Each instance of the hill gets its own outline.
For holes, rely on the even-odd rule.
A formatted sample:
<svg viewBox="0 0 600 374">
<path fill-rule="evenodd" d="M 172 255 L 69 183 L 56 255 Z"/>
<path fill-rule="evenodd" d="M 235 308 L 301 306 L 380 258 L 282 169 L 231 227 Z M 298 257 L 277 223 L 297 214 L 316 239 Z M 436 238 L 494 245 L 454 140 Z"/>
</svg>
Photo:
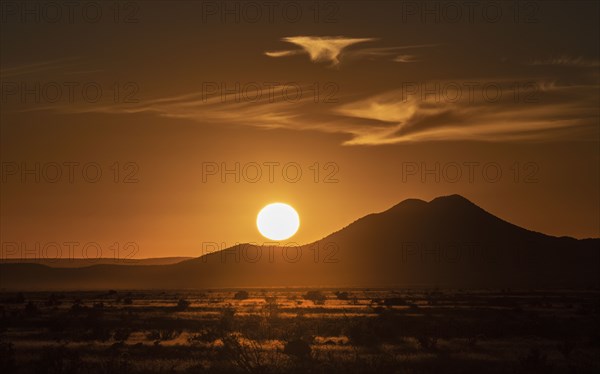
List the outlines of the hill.
<svg viewBox="0 0 600 374">
<path fill-rule="evenodd" d="M 498 218 L 461 196 L 453 195 L 437 198 L 429 202 L 413 199 L 406 200 L 384 212 L 365 216 L 342 229 L 314 243 L 296 247 L 260 247 L 249 244 L 242 244 L 224 250 L 174 264 L 141 266 L 102 264 L 79 268 L 53 268 L 39 264 L 0 264 L 0 287 L 4 289 L 159 289 L 265 287 L 392 287 L 535 288 L 596 287 L 600 286 L 600 239 L 579 240 L 567 237 L 554 237 L 522 228 Z"/>
</svg>

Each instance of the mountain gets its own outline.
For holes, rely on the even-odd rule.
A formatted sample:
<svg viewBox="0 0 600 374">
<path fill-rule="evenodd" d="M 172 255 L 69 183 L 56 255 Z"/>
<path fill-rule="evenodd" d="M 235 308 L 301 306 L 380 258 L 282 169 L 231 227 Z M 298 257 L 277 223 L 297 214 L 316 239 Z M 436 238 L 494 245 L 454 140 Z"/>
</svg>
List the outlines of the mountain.
<svg viewBox="0 0 600 374">
<path fill-rule="evenodd" d="M 0 259 L 0 264 L 19 263 L 31 263 L 44 265 L 49 267 L 64 268 L 76 268 L 103 264 L 126 265 L 165 265 L 178 263 L 193 258 L 191 257 L 163 257 L 159 258 L 154 258 L 134 259 L 130 258 L 126 259 L 104 258 L 59 258 L 55 259 L 37 258 L 10 258 Z"/>
<path fill-rule="evenodd" d="M 79 268 L 52 268 L 38 264 L 0 264 L 0 289 L 172 289 L 199 288 L 280 287 L 446 287 L 480 288 L 491 287 L 505 288 L 594 287 L 600 286 L 600 239 L 578 240 L 566 237 L 554 237 L 527 230 L 500 219 L 459 195 L 438 197 L 430 202 L 414 199 L 406 200 L 381 213 L 368 215 L 316 242 L 299 247 L 261 247 L 249 244 L 242 244 L 224 250 L 174 264 L 138 266 L 105 264 Z"/>
</svg>

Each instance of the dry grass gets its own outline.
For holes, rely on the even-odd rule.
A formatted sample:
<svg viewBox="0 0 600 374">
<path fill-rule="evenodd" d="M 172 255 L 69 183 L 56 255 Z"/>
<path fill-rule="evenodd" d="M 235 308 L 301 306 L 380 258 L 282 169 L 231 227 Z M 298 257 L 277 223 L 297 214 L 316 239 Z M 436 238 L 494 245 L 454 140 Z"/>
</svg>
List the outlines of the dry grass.
<svg viewBox="0 0 600 374">
<path fill-rule="evenodd" d="M 600 372 L 600 308 L 598 291 L 534 292 L 433 290 L 290 290 L 275 289 L 271 290 L 222 291 L 92 292 L 0 294 L 0 373 L 116 373 L 209 372 L 272 373 L 287 372 L 310 373 L 361 373 L 368 372 L 437 373 L 441 372 L 588 373 Z"/>
</svg>

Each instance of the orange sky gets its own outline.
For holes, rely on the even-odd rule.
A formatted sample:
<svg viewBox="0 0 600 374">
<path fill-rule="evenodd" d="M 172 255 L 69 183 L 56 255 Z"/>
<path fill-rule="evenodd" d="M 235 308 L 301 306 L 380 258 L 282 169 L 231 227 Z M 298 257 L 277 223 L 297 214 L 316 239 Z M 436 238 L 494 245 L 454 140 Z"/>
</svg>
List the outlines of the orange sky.
<svg viewBox="0 0 600 374">
<path fill-rule="evenodd" d="M 526 228 L 557 236 L 600 237 L 598 110 L 599 95 L 598 4 L 594 2 L 540 3 L 532 23 L 506 16 L 493 24 L 482 18 L 454 23 L 408 15 L 400 2 L 338 2 L 329 22 L 315 21 L 307 7 L 298 23 L 287 20 L 250 22 L 241 15 L 240 21 L 211 17 L 199 2 L 142 2 L 133 22 L 116 22 L 106 15 L 98 22 L 34 22 L 5 11 L 1 27 L 2 103 L 0 137 L 3 179 L 1 186 L 1 230 L 4 255 L 14 241 L 29 249 L 25 257 L 40 255 L 35 245 L 57 242 L 65 252 L 69 242 L 98 243 L 103 257 L 114 256 L 117 242 L 120 256 L 151 257 L 200 255 L 203 243 L 264 242 L 255 225 L 256 214 L 266 204 L 279 200 L 293 205 L 301 216 L 301 228 L 292 240 L 304 244 L 320 238 L 367 214 L 384 210 L 406 198 L 431 199 L 440 195 L 461 194 L 495 215 Z M 239 184 L 229 174 L 223 183 L 220 171 L 203 179 L 203 165 L 240 166 Z M 40 183 L 22 168 L 34 169 L 39 162 Z M 439 171 L 422 176 L 414 167 L 434 169 L 439 163 Z M 261 165 L 262 177 L 252 184 L 256 164 Z M 230 90 L 239 85 L 238 92 L 220 96 L 221 85 Z M 97 167 L 103 172 L 98 182 L 90 182 Z M 268 177 L 269 166 L 277 163 L 272 184 Z M 294 167 L 300 167 L 303 176 L 294 182 Z M 52 184 L 58 163 L 62 178 Z M 73 183 L 69 183 L 69 170 L 74 170 Z M 496 169 L 503 175 L 493 181 Z M 103 94 L 94 99 L 98 86 Z"/>
</svg>

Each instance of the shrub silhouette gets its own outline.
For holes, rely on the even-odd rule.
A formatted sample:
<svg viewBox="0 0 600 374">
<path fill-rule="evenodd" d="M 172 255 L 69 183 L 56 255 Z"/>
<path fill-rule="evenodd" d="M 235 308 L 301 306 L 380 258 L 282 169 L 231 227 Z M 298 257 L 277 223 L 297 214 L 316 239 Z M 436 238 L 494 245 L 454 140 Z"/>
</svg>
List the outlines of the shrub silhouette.
<svg viewBox="0 0 600 374">
<path fill-rule="evenodd" d="M 0 371 L 4 373 L 10 373 L 16 371 L 15 354 L 14 345 L 9 342 L 0 342 Z"/>
<path fill-rule="evenodd" d="M 223 344 L 222 351 L 225 357 L 235 366 L 244 372 L 249 373 L 264 373 L 266 368 L 266 363 L 263 359 L 261 354 L 262 348 L 256 341 L 250 341 L 246 344 L 241 343 L 237 336 L 230 334 L 222 338 Z"/>
<path fill-rule="evenodd" d="M 129 373 L 136 372 L 132 362 L 131 361 L 128 354 L 126 353 L 115 352 L 115 353 L 106 359 L 101 362 L 100 367 L 100 372 L 105 373 Z"/>
<path fill-rule="evenodd" d="M 50 307 L 57 306 L 61 305 L 60 297 L 57 295 L 53 293 L 49 296 L 49 297 L 47 301 L 45 303 L 46 306 Z"/>
<path fill-rule="evenodd" d="M 172 340 L 178 337 L 181 333 L 181 331 L 176 330 L 173 328 L 166 328 L 158 330 L 153 330 L 146 334 L 146 336 L 149 340 L 153 340 L 155 345 L 157 345 L 162 341 L 167 341 Z"/>
<path fill-rule="evenodd" d="M 34 315 L 38 313 L 39 311 L 36 305 L 31 301 L 30 301 L 26 304 L 25 309 L 25 313 L 29 315 Z"/>
<path fill-rule="evenodd" d="M 129 337 L 131 333 L 131 330 L 126 328 L 122 329 L 116 329 L 113 335 L 114 340 L 121 342 L 126 341 Z"/>
<path fill-rule="evenodd" d="M 547 362 L 547 356 L 539 348 L 535 347 L 530 349 L 528 353 L 520 358 L 521 367 L 525 373 L 547 373 L 549 370 L 549 366 Z"/>
<path fill-rule="evenodd" d="M 388 307 L 397 306 L 406 306 L 407 304 L 406 300 L 402 298 L 398 297 L 393 297 L 395 298 L 388 298 L 384 299 L 383 304 Z"/>
<path fill-rule="evenodd" d="M 266 297 L 265 299 L 266 303 L 263 307 L 262 310 L 264 317 L 271 322 L 279 317 L 279 304 L 278 306 L 276 297 Z"/>
<path fill-rule="evenodd" d="M 320 305 L 324 304 L 327 298 L 321 291 L 317 290 L 311 290 L 306 293 L 303 297 L 304 297 L 304 299 L 312 301 L 315 305 Z"/>
<path fill-rule="evenodd" d="M 18 292 L 14 297 L 10 297 L 3 300 L 4 303 L 15 304 L 24 304 L 26 301 L 24 294 L 22 292 Z"/>
<path fill-rule="evenodd" d="M 414 338 L 416 338 L 418 342 L 420 347 L 424 350 L 428 351 L 432 351 L 437 349 L 438 337 L 433 336 L 429 335 L 419 335 Z"/>
<path fill-rule="evenodd" d="M 292 340 L 287 342 L 284 347 L 283 353 L 293 356 L 300 359 L 305 359 L 311 356 L 311 348 L 309 344 L 302 340 L 298 339 L 296 340 Z"/>
<path fill-rule="evenodd" d="M 69 350 L 63 346 L 57 347 L 48 347 L 43 350 L 39 359 L 36 364 L 35 373 L 48 374 L 73 374 L 81 372 L 83 366 L 80 358 L 77 352 Z"/>
<path fill-rule="evenodd" d="M 342 300 L 349 300 L 349 293 L 344 291 L 342 292 L 339 291 L 335 292 L 337 299 Z"/>
<path fill-rule="evenodd" d="M 196 334 L 193 335 L 188 338 L 188 342 L 191 344 L 200 343 L 209 343 L 214 341 L 220 337 L 214 329 L 205 329 Z"/>
<path fill-rule="evenodd" d="M 176 310 L 181 311 L 183 311 L 187 309 L 191 304 L 192 303 L 187 300 L 182 298 L 180 300 L 179 298 L 176 308 Z"/>
<path fill-rule="evenodd" d="M 569 359 L 572 352 L 576 346 L 575 342 L 573 340 L 569 339 L 563 339 L 563 341 L 562 341 L 557 344 L 557 348 L 561 353 L 564 357 L 564 358 L 568 360 Z"/>
<path fill-rule="evenodd" d="M 365 321 L 361 321 L 357 321 L 351 322 L 349 326 L 346 331 L 346 335 L 352 344 L 365 347 L 373 348 L 379 345 L 381 342 L 380 338 L 375 330 L 371 324 Z"/>
<path fill-rule="evenodd" d="M 247 291 L 243 290 L 236 292 L 234 296 L 234 299 L 239 300 L 243 300 L 248 299 L 249 295 L 249 294 Z"/>
<path fill-rule="evenodd" d="M 79 314 L 87 310 L 87 307 L 85 307 L 80 299 L 76 299 L 71 307 L 70 311 L 74 314 Z"/>
<path fill-rule="evenodd" d="M 219 320 L 219 330 L 224 334 L 227 332 L 231 331 L 233 328 L 234 323 L 235 319 L 235 309 L 231 308 L 226 308 L 222 310 L 221 316 Z"/>
</svg>

